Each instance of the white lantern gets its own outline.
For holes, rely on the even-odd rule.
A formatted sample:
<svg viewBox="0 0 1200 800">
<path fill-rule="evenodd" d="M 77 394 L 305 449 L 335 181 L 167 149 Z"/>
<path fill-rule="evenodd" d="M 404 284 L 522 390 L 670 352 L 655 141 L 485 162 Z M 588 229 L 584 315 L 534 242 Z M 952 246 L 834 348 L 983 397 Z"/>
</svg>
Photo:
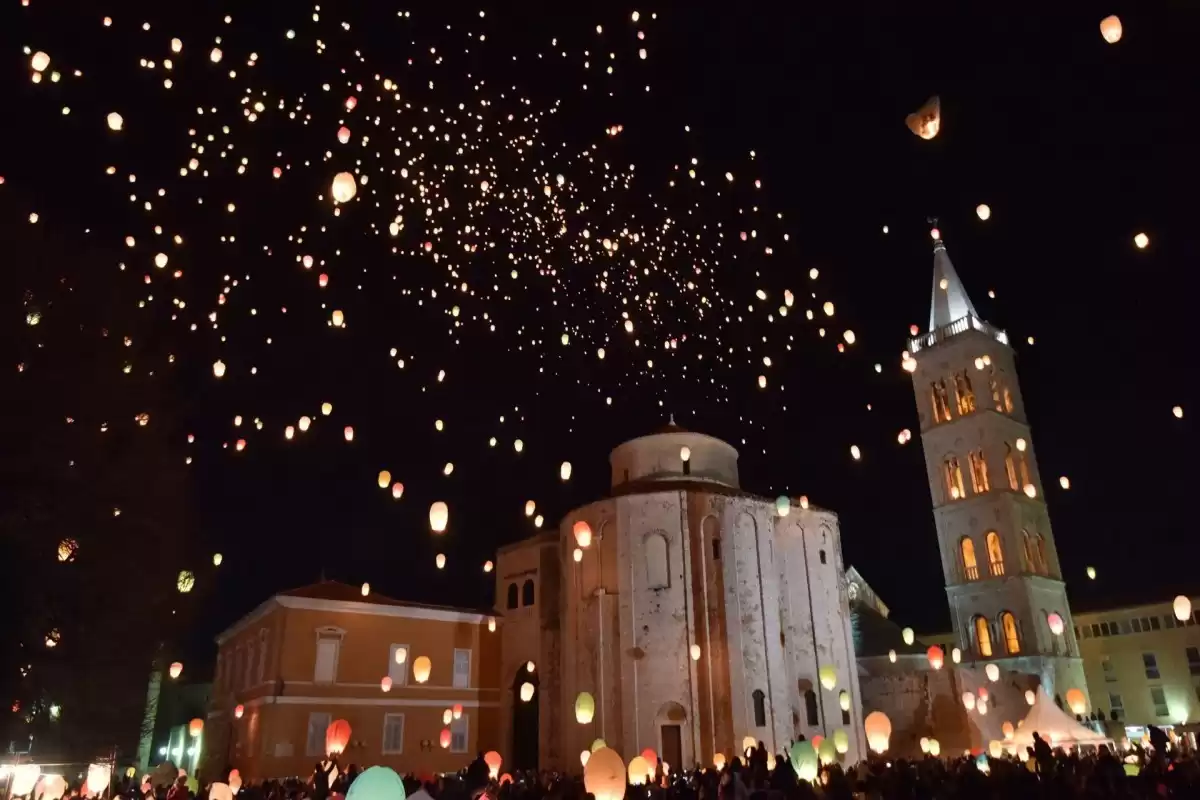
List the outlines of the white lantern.
<svg viewBox="0 0 1200 800">
<path fill-rule="evenodd" d="M 436 565 L 439 570 L 444 569 L 446 562 L 446 556 L 439 552 L 436 556 L 435 561 Z"/>
<path fill-rule="evenodd" d="M 1173 608 L 1176 618 L 1180 621 L 1186 621 L 1191 618 L 1192 610 L 1192 605 L 1190 600 L 1187 596 L 1180 595 L 1175 598 L 1173 602 Z"/>
<path fill-rule="evenodd" d="M 693 661 L 699 661 L 701 654 L 701 649 L 698 644 L 694 644 L 689 647 L 690 656 Z"/>
<path fill-rule="evenodd" d="M 691 455 L 691 449 L 687 446 L 682 446 L 680 449 L 680 458 L 682 462 L 686 462 L 690 461 Z"/>
<path fill-rule="evenodd" d="M 961 650 L 957 647 L 953 647 L 951 653 L 953 663 L 957 664 L 961 662 Z"/>
<path fill-rule="evenodd" d="M 567 481 L 570 479 L 572 472 L 572 464 L 568 461 L 564 461 L 560 466 L 560 477 L 562 481 Z"/>
<path fill-rule="evenodd" d="M 976 209 L 977 215 L 981 221 L 987 221 L 991 215 L 991 208 L 986 204 L 979 204 Z"/>
<path fill-rule="evenodd" d="M 775 503 L 776 507 L 776 512 L 779 517 L 786 517 L 790 514 L 791 504 L 790 499 L 786 496 L 782 495 L 777 498 Z"/>
<path fill-rule="evenodd" d="M 998 665 L 992 663 L 986 664 L 985 672 L 989 681 L 996 682 L 1000 679 L 1000 671 Z"/>
<path fill-rule="evenodd" d="M 525 505 L 525 517 L 531 517 L 535 514 L 536 506 L 535 501 L 531 500 L 528 500 Z"/>
<path fill-rule="evenodd" d="M 120 131 L 123 127 L 123 119 L 122 115 L 116 112 L 112 112 L 108 114 L 106 119 L 109 129 L 113 131 Z"/>
<path fill-rule="evenodd" d="M 965 708 L 969 711 L 974 709 L 976 704 L 976 699 L 975 694 L 969 691 L 965 691 L 962 695 L 962 701 Z"/>
<path fill-rule="evenodd" d="M 520 694 L 520 698 L 522 702 L 529 702 L 533 697 L 535 692 L 535 688 L 531 682 L 523 682 L 519 690 Z"/>
<path fill-rule="evenodd" d="M 448 523 L 449 510 L 447 504 L 441 501 L 437 501 L 430 506 L 429 515 L 429 521 L 432 532 L 441 533 L 445 531 Z"/>
<path fill-rule="evenodd" d="M 1026 702 L 1029 706 L 1033 706 L 1036 701 L 1036 693 L 1032 690 L 1026 690 L 1024 694 Z"/>
<path fill-rule="evenodd" d="M 336 202 L 341 203 L 346 203 L 353 199 L 357 192 L 357 185 L 353 174 L 348 172 L 341 172 L 336 175 L 332 183 L 331 192 Z"/>
<path fill-rule="evenodd" d="M 1118 16 L 1114 15 L 1110 15 L 1102 20 L 1100 24 L 1100 30 L 1103 38 L 1107 43 L 1112 44 L 1119 42 L 1122 37 L 1123 31 L 1123 26 Z"/>
<path fill-rule="evenodd" d="M 894 649 L 890 649 L 888 653 L 888 658 L 891 663 L 896 663 L 898 658 L 896 651 Z"/>
<path fill-rule="evenodd" d="M 909 627 L 902 628 L 902 637 L 905 644 L 911 646 L 915 640 L 915 635 L 913 629 Z"/>
</svg>

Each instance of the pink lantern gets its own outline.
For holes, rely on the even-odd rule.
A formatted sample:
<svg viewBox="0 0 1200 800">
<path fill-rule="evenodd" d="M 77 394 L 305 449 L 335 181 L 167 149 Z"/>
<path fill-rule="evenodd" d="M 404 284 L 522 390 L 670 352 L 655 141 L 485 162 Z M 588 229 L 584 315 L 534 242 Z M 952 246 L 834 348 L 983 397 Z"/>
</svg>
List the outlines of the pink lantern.
<svg viewBox="0 0 1200 800">
<path fill-rule="evenodd" d="M 1057 612 L 1052 612 L 1047 615 L 1047 621 L 1050 631 L 1057 636 L 1063 634 L 1064 628 L 1064 622 L 1061 616 Z"/>
<path fill-rule="evenodd" d="M 169 668 L 169 674 L 172 679 L 177 679 L 181 674 L 183 670 L 183 664 L 180 662 L 173 662 Z"/>
<path fill-rule="evenodd" d="M 451 742 L 451 732 L 448 728 L 444 728 L 441 732 L 439 739 L 440 746 L 444 749 L 449 749 Z"/>
<path fill-rule="evenodd" d="M 355 96 L 349 96 L 345 102 L 345 106 L 348 111 L 353 111 L 357 104 L 357 100 Z"/>
<path fill-rule="evenodd" d="M 935 670 L 940 670 L 944 663 L 944 652 L 939 646 L 933 645 L 928 648 L 927 655 L 930 666 Z"/>
<path fill-rule="evenodd" d="M 244 714 L 244 705 L 238 704 L 234 710 L 234 715 L 236 719 L 241 719 Z"/>
<path fill-rule="evenodd" d="M 343 126 L 338 129 L 337 137 L 340 143 L 345 144 L 349 141 L 351 134 L 350 130 L 347 127 Z"/>
<path fill-rule="evenodd" d="M 484 756 L 484 763 L 488 766 L 490 775 L 494 780 L 498 776 L 500 767 L 502 763 L 502 756 L 495 750 L 487 752 Z"/>
<path fill-rule="evenodd" d="M 381 681 L 381 690 L 384 692 L 389 692 L 393 685 L 393 679 L 389 676 L 384 676 Z"/>
<path fill-rule="evenodd" d="M 655 774 L 658 762 L 658 758 L 656 753 L 653 748 L 647 748 L 642 751 L 640 755 L 647 763 L 650 774 Z"/>
<path fill-rule="evenodd" d="M 319 274 L 319 287 L 323 288 L 327 287 L 329 282 L 329 277 L 326 273 Z"/>
<path fill-rule="evenodd" d="M 452 708 L 452 715 L 453 719 L 460 719 L 463 713 L 463 708 L 462 704 L 455 704 Z"/>
<path fill-rule="evenodd" d="M 342 718 L 331 723 L 326 730 L 326 749 L 327 753 L 336 755 L 342 753 L 349 742 L 351 733 L 351 727 L 347 721 Z"/>
</svg>

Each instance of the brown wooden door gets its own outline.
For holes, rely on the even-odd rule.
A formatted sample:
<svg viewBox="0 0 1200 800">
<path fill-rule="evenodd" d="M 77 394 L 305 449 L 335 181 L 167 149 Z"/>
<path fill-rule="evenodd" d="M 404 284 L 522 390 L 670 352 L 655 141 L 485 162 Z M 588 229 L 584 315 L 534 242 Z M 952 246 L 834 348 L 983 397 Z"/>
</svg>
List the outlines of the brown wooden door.
<svg viewBox="0 0 1200 800">
<path fill-rule="evenodd" d="M 672 775 L 687 768 L 682 763 L 681 725 L 662 725 L 661 730 L 662 749 L 661 756 L 662 760 L 669 764 Z"/>
</svg>

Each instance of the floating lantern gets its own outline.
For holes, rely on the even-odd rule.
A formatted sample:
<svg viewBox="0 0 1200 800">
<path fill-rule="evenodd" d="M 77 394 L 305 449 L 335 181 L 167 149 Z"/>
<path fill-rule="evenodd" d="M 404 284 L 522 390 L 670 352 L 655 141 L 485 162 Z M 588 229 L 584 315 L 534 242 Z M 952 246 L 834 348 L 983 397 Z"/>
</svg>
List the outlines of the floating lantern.
<svg viewBox="0 0 1200 800">
<path fill-rule="evenodd" d="M 687 446 L 682 446 L 680 449 L 680 458 L 682 462 L 686 462 L 690 461 L 691 455 L 691 449 Z"/>
<path fill-rule="evenodd" d="M 816 744 L 818 756 L 820 763 L 827 766 L 833 764 L 837 759 L 837 752 L 835 743 L 830 739 L 821 739 L 817 746 Z M 815 736 L 813 740 L 815 742 L 821 737 Z"/>
<path fill-rule="evenodd" d="M 333 326 L 339 328 L 344 327 L 344 322 L 345 314 L 340 310 L 334 310 L 331 315 L 331 321 Z"/>
<path fill-rule="evenodd" d="M 235 719 L 241 719 L 244 714 L 244 705 L 240 704 L 235 706 L 234 715 Z"/>
<path fill-rule="evenodd" d="M 183 668 L 183 664 L 177 661 L 170 664 L 168 672 L 171 679 L 177 679 L 182 674 Z"/>
<path fill-rule="evenodd" d="M 439 552 L 436 556 L 435 561 L 436 565 L 439 570 L 444 569 L 446 562 L 446 556 Z"/>
<path fill-rule="evenodd" d="M 337 132 L 338 141 L 343 144 L 347 144 L 351 136 L 349 128 L 345 126 L 341 126 Z M 339 202 L 345 202 L 344 200 Z"/>
<path fill-rule="evenodd" d="M 833 690 L 837 684 L 837 670 L 831 665 L 825 665 L 820 668 L 818 672 L 819 680 L 822 686 L 827 690 Z"/>
<path fill-rule="evenodd" d="M 307 416 L 303 416 L 299 419 L 298 424 L 299 430 L 302 432 L 306 432 L 309 428 L 311 424 L 311 418 Z"/>
<path fill-rule="evenodd" d="M 204 724 L 202 719 L 197 718 L 190 720 L 188 728 L 189 735 L 193 738 L 199 737 L 203 730 Z"/>
<path fill-rule="evenodd" d="M 223 377 L 226 371 L 226 366 L 222 360 L 216 360 L 212 366 L 212 370 L 215 377 L 219 378 Z"/>
<path fill-rule="evenodd" d="M 896 663 L 898 658 L 895 649 L 889 649 L 888 654 L 889 661 L 892 663 Z"/>
<path fill-rule="evenodd" d="M 576 542 L 580 548 L 586 548 L 590 545 L 592 538 L 592 532 L 590 526 L 586 521 L 580 520 L 573 524 L 573 532 Z"/>
<path fill-rule="evenodd" d="M 364 598 L 370 594 L 370 585 L 368 582 L 364 582 L 361 587 L 361 594 Z"/>
<path fill-rule="evenodd" d="M 930 738 L 928 745 L 929 750 L 928 751 L 931 756 L 936 757 L 940 754 L 940 743 L 935 739 Z"/>
<path fill-rule="evenodd" d="M 701 649 L 698 644 L 694 644 L 689 647 L 690 652 L 690 656 L 693 661 L 698 661 L 701 656 Z"/>
<path fill-rule="evenodd" d="M 214 47 L 210 52 L 210 61 L 213 63 L 218 63 L 222 60 L 223 56 L 223 52 L 220 48 Z"/>
<path fill-rule="evenodd" d="M 630 762 L 628 766 L 628 781 L 631 786 L 639 786 L 645 784 L 650 773 L 651 769 L 646 759 L 639 755 L 634 757 Z"/>
<path fill-rule="evenodd" d="M 531 500 L 528 500 L 525 505 L 525 514 L 527 517 L 531 517 L 535 514 L 536 506 L 535 501 Z"/>
<path fill-rule="evenodd" d="M 57 558 L 59 562 L 72 562 L 78 550 L 78 543 L 75 539 L 67 538 L 60 541 L 57 550 Z"/>
<path fill-rule="evenodd" d="M 407 648 L 403 647 L 400 647 L 395 650 L 394 659 L 395 663 L 401 665 L 405 663 L 407 658 Z"/>
<path fill-rule="evenodd" d="M 442 720 L 444 725 L 450 725 L 453 718 L 453 713 L 451 709 L 447 708 L 443 712 Z"/>
<path fill-rule="evenodd" d="M 380 688 L 384 693 L 388 692 L 392 689 L 393 683 L 393 679 L 389 676 L 384 676 L 381 680 Z"/>
<path fill-rule="evenodd" d="M 580 758 L 581 766 L 586 767 L 587 763 L 590 758 L 591 754 L 591 750 L 582 750 L 580 753 Z"/>
<path fill-rule="evenodd" d="M 1015 734 L 1015 729 L 1012 723 L 1006 720 L 1002 725 L 1002 734 L 1006 740 L 1011 740 Z"/>
<path fill-rule="evenodd" d="M 1187 596 L 1180 595 L 1175 598 L 1173 602 L 1173 609 L 1176 619 L 1182 622 L 1190 619 L 1192 612 L 1192 605 L 1190 600 Z"/>
<path fill-rule="evenodd" d="M 1066 692 L 1066 701 L 1072 712 L 1078 715 L 1085 713 L 1087 707 L 1086 698 L 1083 692 L 1075 687 Z"/>
<path fill-rule="evenodd" d="M 333 180 L 331 190 L 334 200 L 339 203 L 346 203 L 353 199 L 357 191 L 357 185 L 353 174 L 346 172 L 342 172 L 337 174 Z"/>
<path fill-rule="evenodd" d="M 9 785 L 9 794 L 14 797 L 28 795 L 34 788 L 41 774 L 40 766 L 32 764 L 23 764 L 11 768 L 11 777 Z"/>
<path fill-rule="evenodd" d="M 107 764 L 90 764 L 87 771 L 86 786 L 89 796 L 94 796 L 102 794 L 110 788 L 112 769 L 111 765 Z"/>
<path fill-rule="evenodd" d="M 444 749 L 448 749 L 451 743 L 452 737 L 451 731 L 447 728 L 443 728 L 440 734 L 439 739 L 440 746 Z"/>
<path fill-rule="evenodd" d="M 839 694 L 839 705 L 842 711 L 849 711 L 851 706 L 851 700 L 848 691 L 842 690 Z"/>
<path fill-rule="evenodd" d="M 887 750 L 889 740 L 892 729 L 891 723 L 887 715 L 880 711 L 874 711 L 865 718 L 864 725 L 869 747 L 875 752 L 881 754 Z"/>
<path fill-rule="evenodd" d="M 1003 753 L 1003 747 L 1001 742 L 997 740 L 993 740 L 989 742 L 988 749 L 989 756 L 994 759 L 1000 759 Z"/>
<path fill-rule="evenodd" d="M 796 741 L 792 746 L 789 755 L 789 759 L 798 776 L 802 780 L 811 782 L 817 777 L 819 766 L 818 755 L 812 743 L 808 741 Z"/>
<path fill-rule="evenodd" d="M 223 562 L 223 555 L 220 553 L 215 553 L 212 558 L 213 564 L 215 567 L 219 567 Z"/>
<path fill-rule="evenodd" d="M 431 662 L 428 656 L 419 656 L 414 661 L 412 666 L 414 679 L 417 683 L 422 684 L 428 681 L 431 671 Z"/>
<path fill-rule="evenodd" d="M 1029 706 L 1033 706 L 1036 701 L 1036 693 L 1032 690 L 1026 690 L 1024 694 L 1026 702 Z"/>
<path fill-rule="evenodd" d="M 583 558 L 583 550 L 577 547 L 573 549 L 572 554 L 573 561 L 576 563 L 581 563 Z"/>
<path fill-rule="evenodd" d="M 351 732 L 351 725 L 345 719 L 339 719 L 334 721 L 327 727 L 325 735 L 326 752 L 331 755 L 342 754 L 350 740 Z"/>
<path fill-rule="evenodd" d="M 106 121 L 110 130 L 115 131 L 120 131 L 123 127 L 123 119 L 122 115 L 116 112 L 112 112 L 107 115 Z"/>
<path fill-rule="evenodd" d="M 1070 490 L 1070 482 L 1069 477 L 1065 476 L 1061 476 L 1059 479 L 1060 487 L 1065 490 Z"/>
<path fill-rule="evenodd" d="M 991 215 L 991 208 L 986 204 L 979 204 L 976 209 L 977 216 L 982 221 L 987 221 Z"/>
<path fill-rule="evenodd" d="M 493 618 L 488 618 L 488 628 L 489 632 L 495 632 L 496 628 L 496 620 Z"/>
<path fill-rule="evenodd" d="M 537 667 L 533 661 L 527 661 L 525 666 L 527 673 L 533 673 Z"/>
<path fill-rule="evenodd" d="M 962 695 L 962 701 L 965 708 L 969 711 L 974 709 L 976 704 L 976 699 L 975 694 L 969 691 L 965 691 Z"/>
<path fill-rule="evenodd" d="M 927 651 L 927 656 L 930 666 L 935 670 L 940 670 L 944 663 L 944 653 L 941 647 L 932 644 Z"/>
<path fill-rule="evenodd" d="M 429 515 L 429 521 L 432 532 L 440 533 L 445 531 L 447 526 L 449 513 L 448 507 L 446 503 L 441 501 L 437 501 L 430 506 Z"/>
<path fill-rule="evenodd" d="M 1100 29 L 1103 39 L 1110 44 L 1115 44 L 1121 40 L 1123 33 L 1123 26 L 1118 16 L 1114 15 L 1110 15 L 1100 22 Z"/>
<path fill-rule="evenodd" d="M 929 749 L 929 737 L 922 737 L 919 741 L 919 746 L 922 753 L 928 753 Z"/>
<path fill-rule="evenodd" d="M 392 485 L 391 492 L 394 499 L 398 500 L 402 498 L 404 491 L 404 484 L 400 482 L 397 482 Z"/>
<path fill-rule="evenodd" d="M 646 762 L 649 768 L 648 774 L 652 780 L 655 775 L 659 764 L 659 760 L 656 752 L 651 748 L 647 748 L 642 751 L 640 755 Z"/>
<path fill-rule="evenodd" d="M 396 772 L 390 768 L 382 766 L 372 766 L 360 773 L 350 786 L 345 795 L 345 800 L 405 800 L 406 796 L 403 782 Z"/>
<path fill-rule="evenodd" d="M 607 746 L 605 740 L 602 738 L 596 738 L 593 742 L 590 748 L 591 752 L 595 753 L 598 750 Z M 622 775 L 624 768 L 622 765 Z"/>
<path fill-rule="evenodd" d="M 1175 405 L 1177 406 L 1173 406 L 1172 411 L 1173 416 L 1178 419 L 1182 419 L 1184 415 L 1184 412 L 1181 406 Z"/>
<path fill-rule="evenodd" d="M 953 664 L 959 664 L 961 661 L 961 651 L 959 647 L 954 647 L 951 652 L 951 656 Z"/>
<path fill-rule="evenodd" d="M 323 416 L 327 416 L 331 414 L 333 408 L 332 404 L 328 402 L 323 402 L 321 408 L 321 412 Z"/>
<path fill-rule="evenodd" d="M 580 724 L 588 724 L 593 720 L 595 709 L 595 701 L 592 695 L 587 692 L 581 692 L 577 697 L 575 703 L 575 715 L 576 721 Z"/>
<path fill-rule="evenodd" d="M 584 767 L 584 787 L 586 792 L 592 794 L 596 800 L 623 800 L 626 788 L 626 773 L 625 766 L 619 754 L 601 743 L 601 748 L 594 748 Z"/>
<path fill-rule="evenodd" d="M 985 668 L 985 673 L 989 681 L 996 682 L 1000 679 L 1000 671 L 999 666 L 993 663 L 988 663 Z"/>
<path fill-rule="evenodd" d="M 567 482 L 570 478 L 572 473 L 572 464 L 568 461 L 564 461 L 560 466 L 560 479 Z"/>
<path fill-rule="evenodd" d="M 195 582 L 195 577 L 193 573 L 187 570 L 179 571 L 177 578 L 177 590 L 181 593 L 187 594 L 194 588 Z"/>
<path fill-rule="evenodd" d="M 1089 566 L 1086 570 L 1087 577 L 1093 581 L 1096 577 L 1096 570 L 1093 566 Z"/>
<path fill-rule="evenodd" d="M 357 104 L 357 100 L 355 96 L 349 96 L 345 102 L 345 106 L 348 111 L 353 111 Z"/>
<path fill-rule="evenodd" d="M 790 500 L 787 496 L 781 495 L 775 500 L 776 512 L 779 517 L 785 517 L 789 515 L 791 508 L 791 504 Z"/>
<path fill-rule="evenodd" d="M 487 752 L 484 756 L 484 761 L 489 770 L 489 775 L 494 781 L 499 773 L 502 762 L 502 756 L 495 750 Z"/>
<path fill-rule="evenodd" d="M 726 759 L 722 753 L 715 753 L 713 759 L 713 763 L 714 767 L 718 770 L 724 770 L 726 763 Z"/>
<path fill-rule="evenodd" d="M 1047 615 L 1048 627 L 1053 635 L 1062 635 L 1064 631 L 1065 627 L 1063 619 L 1057 612 L 1052 612 Z"/>
<path fill-rule="evenodd" d="M 936 95 L 929 98 L 923 106 L 915 112 L 908 115 L 905 121 L 908 128 L 922 139 L 929 140 L 935 137 L 940 132 L 940 99 Z"/>
<path fill-rule="evenodd" d="M 535 692 L 535 688 L 531 682 L 525 682 L 520 686 L 519 695 L 522 702 L 529 702 L 533 697 Z"/>
<path fill-rule="evenodd" d="M 905 644 L 911 646 L 915 640 L 915 635 L 913 629 L 909 627 L 902 628 L 902 638 Z"/>
<path fill-rule="evenodd" d="M 39 73 L 47 69 L 50 63 L 51 59 L 49 55 L 42 51 L 37 51 L 31 58 L 31 67 L 34 71 Z M 25 791 L 23 794 L 29 793 Z"/>
<path fill-rule="evenodd" d="M 387 470 L 382 470 L 378 473 L 377 480 L 377 484 L 379 488 L 386 489 L 391 481 L 391 473 Z"/>
<path fill-rule="evenodd" d="M 484 563 L 483 570 L 485 573 L 489 573 L 494 569 L 493 561 L 489 560 Z"/>
</svg>

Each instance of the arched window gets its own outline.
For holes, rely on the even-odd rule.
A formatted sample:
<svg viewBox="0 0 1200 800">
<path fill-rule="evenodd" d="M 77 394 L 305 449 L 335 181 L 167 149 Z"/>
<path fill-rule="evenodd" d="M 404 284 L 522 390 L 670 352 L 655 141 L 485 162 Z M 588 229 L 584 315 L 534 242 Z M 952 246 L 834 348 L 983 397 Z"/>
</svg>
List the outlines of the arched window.
<svg viewBox="0 0 1200 800">
<path fill-rule="evenodd" d="M 1019 457 L 1020 482 L 1022 488 L 1031 484 L 1030 474 L 1026 452 L 1022 451 Z"/>
<path fill-rule="evenodd" d="M 953 455 L 948 455 L 944 462 L 944 475 L 948 497 L 952 500 L 962 499 L 965 495 L 963 484 L 963 478 L 960 465 L 957 457 Z"/>
<path fill-rule="evenodd" d="M 974 493 L 980 493 L 989 491 L 990 487 L 986 462 L 982 448 L 969 452 L 969 465 L 972 478 L 973 490 Z"/>
<path fill-rule="evenodd" d="M 810 687 L 804 693 L 807 721 L 808 726 L 815 726 L 819 725 L 819 719 L 817 699 L 815 692 Z"/>
<path fill-rule="evenodd" d="M 518 587 L 514 582 L 508 585 L 506 608 L 511 610 L 518 608 Z"/>
<path fill-rule="evenodd" d="M 1040 572 L 1036 546 L 1033 538 L 1027 530 L 1022 531 L 1023 548 L 1027 571 L 1034 573 Z"/>
<path fill-rule="evenodd" d="M 944 379 L 931 383 L 931 397 L 933 408 L 934 419 L 935 423 L 949 421 L 951 417 L 949 407 L 947 387 Z"/>
<path fill-rule="evenodd" d="M 1040 531 L 1037 535 L 1037 544 L 1038 560 L 1040 571 L 1044 574 L 1048 574 L 1049 570 L 1046 555 L 1046 543 L 1044 535 Z"/>
<path fill-rule="evenodd" d="M 1005 467 L 1009 485 L 1011 490 L 1018 492 L 1021 488 L 1018 480 L 1012 446 L 1006 443 L 1005 448 Z"/>
<path fill-rule="evenodd" d="M 765 694 L 761 689 L 756 689 L 752 694 L 755 724 L 756 727 L 766 727 Z"/>
<path fill-rule="evenodd" d="M 960 549 L 964 572 L 965 580 L 977 580 L 979 577 L 979 573 L 973 541 L 968 537 L 963 537 L 960 543 Z"/>
<path fill-rule="evenodd" d="M 522 596 L 521 603 L 523 607 L 532 606 L 535 601 L 535 591 L 533 579 L 528 579 L 523 583 L 522 590 Z"/>
<path fill-rule="evenodd" d="M 1006 386 L 1003 391 L 1005 411 L 1010 414 L 1013 412 L 1013 402 L 1010 390 Z"/>
<path fill-rule="evenodd" d="M 986 535 L 985 539 L 989 560 L 991 574 L 994 576 L 1000 576 L 1004 575 L 1004 567 L 1003 554 L 999 534 L 994 531 L 989 531 Z"/>
<path fill-rule="evenodd" d="M 954 380 L 957 408 L 960 416 L 966 415 L 972 413 L 975 409 L 975 398 L 968 373 L 965 371 L 954 374 Z"/>
<path fill-rule="evenodd" d="M 986 618 L 982 616 L 975 616 L 974 621 L 975 637 L 977 650 L 980 656 L 987 658 L 992 656 L 991 631 Z"/>
<path fill-rule="evenodd" d="M 1008 654 L 1013 655 L 1019 654 L 1020 650 L 1020 645 L 1016 622 L 1014 615 L 1010 612 L 1004 611 L 1000 616 L 1000 623 L 1004 638 L 1005 646 Z"/>
<path fill-rule="evenodd" d="M 670 582 L 668 563 L 668 546 L 666 538 L 661 534 L 655 533 L 647 536 L 644 541 L 644 553 L 647 585 L 648 589 L 658 589 L 669 588 Z"/>
<path fill-rule="evenodd" d="M 993 366 L 989 372 L 989 381 L 990 389 L 994 406 L 997 412 L 1003 412 L 1004 408 L 1002 402 L 1000 384 L 996 376 L 996 372 Z"/>
</svg>

